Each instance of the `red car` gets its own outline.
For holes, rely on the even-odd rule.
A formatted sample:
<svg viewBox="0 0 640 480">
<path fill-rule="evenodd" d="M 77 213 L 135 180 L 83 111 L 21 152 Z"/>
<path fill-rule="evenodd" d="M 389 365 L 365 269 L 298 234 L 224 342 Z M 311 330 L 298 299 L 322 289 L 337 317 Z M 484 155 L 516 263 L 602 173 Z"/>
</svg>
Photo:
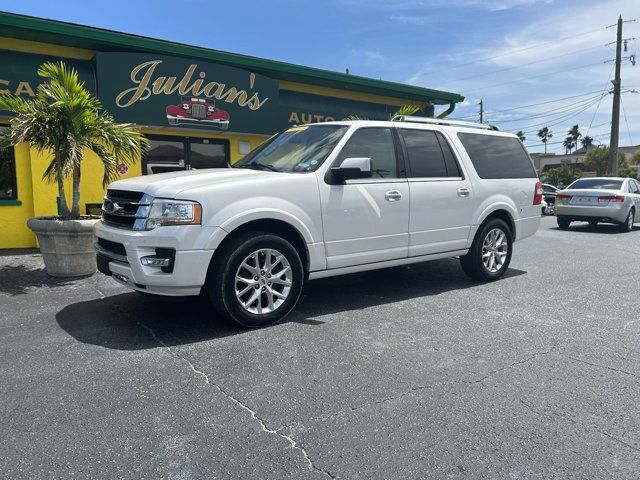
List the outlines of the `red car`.
<svg viewBox="0 0 640 480">
<path fill-rule="evenodd" d="M 226 111 L 216 108 L 214 102 L 208 99 L 192 97 L 182 97 L 180 105 L 170 105 L 166 107 L 166 115 L 170 125 L 177 125 L 181 123 L 207 123 L 214 124 L 219 128 L 224 130 L 228 129 L 230 115 Z"/>
</svg>

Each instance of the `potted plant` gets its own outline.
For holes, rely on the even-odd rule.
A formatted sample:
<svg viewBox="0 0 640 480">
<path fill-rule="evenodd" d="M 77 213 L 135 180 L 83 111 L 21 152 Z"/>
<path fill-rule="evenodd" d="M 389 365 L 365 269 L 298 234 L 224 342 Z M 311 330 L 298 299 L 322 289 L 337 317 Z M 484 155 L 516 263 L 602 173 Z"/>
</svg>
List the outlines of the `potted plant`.
<svg viewBox="0 0 640 480">
<path fill-rule="evenodd" d="M 93 274 L 96 269 L 96 259 L 92 241 L 92 228 L 97 218 L 80 215 L 80 190 L 81 168 L 85 152 L 92 151 L 99 157 L 104 168 L 103 187 L 118 177 L 117 165 L 122 162 L 127 163 L 135 162 L 143 152 L 146 141 L 132 125 L 115 123 L 112 117 L 102 109 L 99 101 L 91 95 L 80 80 L 76 71 L 62 62 L 56 63 L 47 62 L 40 66 L 37 74 L 47 80 L 39 86 L 36 97 L 29 98 L 7 95 L 0 96 L 0 110 L 8 110 L 15 114 L 10 123 L 10 127 L 0 137 L 1 146 L 12 146 L 25 141 L 34 149 L 51 155 L 51 160 L 44 173 L 43 180 L 58 185 L 59 217 L 41 217 L 29 219 L 28 226 L 36 234 L 48 274 L 55 276 L 81 276 Z M 64 180 L 72 178 L 71 209 L 67 200 Z"/>
</svg>

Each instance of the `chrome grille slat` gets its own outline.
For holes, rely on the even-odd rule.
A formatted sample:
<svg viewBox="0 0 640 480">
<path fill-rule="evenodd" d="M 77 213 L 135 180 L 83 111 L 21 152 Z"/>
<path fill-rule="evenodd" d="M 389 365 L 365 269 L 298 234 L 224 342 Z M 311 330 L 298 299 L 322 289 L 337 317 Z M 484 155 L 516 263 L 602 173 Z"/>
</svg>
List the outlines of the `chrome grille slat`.
<svg viewBox="0 0 640 480">
<path fill-rule="evenodd" d="M 203 119 L 206 118 L 206 106 L 204 105 L 196 104 L 192 104 L 191 107 L 191 113 L 192 117 L 199 119 Z"/>
<path fill-rule="evenodd" d="M 102 220 L 105 224 L 116 227 L 133 230 L 137 221 L 143 220 L 147 217 L 148 207 L 151 199 L 142 192 L 138 192 L 121 190 L 111 190 L 110 188 L 105 196 L 102 208 Z"/>
</svg>

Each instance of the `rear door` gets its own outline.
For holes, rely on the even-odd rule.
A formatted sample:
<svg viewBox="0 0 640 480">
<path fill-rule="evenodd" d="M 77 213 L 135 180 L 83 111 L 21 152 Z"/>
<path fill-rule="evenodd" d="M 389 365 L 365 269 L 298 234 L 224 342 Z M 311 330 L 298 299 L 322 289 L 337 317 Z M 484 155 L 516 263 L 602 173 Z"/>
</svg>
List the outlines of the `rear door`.
<svg viewBox="0 0 640 480">
<path fill-rule="evenodd" d="M 409 256 L 414 256 L 458 250 L 466 247 L 471 226 L 474 208 L 474 194 L 471 183 L 465 175 L 447 139 L 440 131 L 403 127 L 398 129 L 403 145 L 407 166 L 407 172 L 411 201 L 409 227 Z"/>
</svg>

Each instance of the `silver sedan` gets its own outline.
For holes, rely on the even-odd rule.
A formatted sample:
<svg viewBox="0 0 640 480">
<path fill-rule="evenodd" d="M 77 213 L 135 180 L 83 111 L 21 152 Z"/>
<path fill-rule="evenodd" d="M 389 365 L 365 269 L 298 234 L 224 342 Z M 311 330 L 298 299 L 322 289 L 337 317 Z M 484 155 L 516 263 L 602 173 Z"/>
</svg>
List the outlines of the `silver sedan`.
<svg viewBox="0 0 640 480">
<path fill-rule="evenodd" d="M 618 224 L 623 232 L 632 231 L 634 223 L 640 221 L 640 182 L 630 178 L 596 177 L 594 178 L 582 178 L 575 181 L 565 189 L 557 193 L 555 205 L 555 211 L 558 226 L 562 229 L 567 229 L 572 221 L 585 221 L 592 225 L 599 223 L 611 223 Z"/>
</svg>

